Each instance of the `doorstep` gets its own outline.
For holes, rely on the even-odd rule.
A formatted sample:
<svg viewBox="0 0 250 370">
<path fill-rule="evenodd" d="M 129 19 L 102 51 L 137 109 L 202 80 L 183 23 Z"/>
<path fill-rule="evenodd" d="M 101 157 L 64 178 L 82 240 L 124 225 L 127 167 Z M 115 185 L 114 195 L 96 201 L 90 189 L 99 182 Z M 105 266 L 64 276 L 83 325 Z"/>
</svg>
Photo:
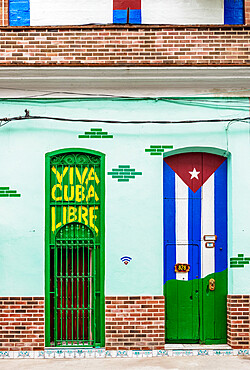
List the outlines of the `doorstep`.
<svg viewBox="0 0 250 370">
<path fill-rule="evenodd" d="M 47 348 L 43 351 L 0 351 L 0 359 L 19 359 L 50 359 L 75 358 L 82 359 L 115 358 L 142 358 L 157 357 L 192 356 L 230 356 L 250 355 L 250 349 L 232 349 L 226 345 L 214 345 L 208 346 L 200 345 L 193 345 L 195 348 L 190 345 L 181 345 L 189 347 L 181 347 L 175 348 L 180 345 L 173 345 L 171 344 L 172 348 L 168 348 L 161 350 L 144 351 L 126 350 L 109 351 L 104 348 L 75 348 L 71 349 L 59 348 Z"/>
<path fill-rule="evenodd" d="M 186 349 L 195 350 L 232 350 L 232 349 L 229 345 L 225 344 L 206 345 L 204 344 L 182 344 L 176 343 L 178 344 L 165 344 L 165 349 L 174 350 Z"/>
</svg>

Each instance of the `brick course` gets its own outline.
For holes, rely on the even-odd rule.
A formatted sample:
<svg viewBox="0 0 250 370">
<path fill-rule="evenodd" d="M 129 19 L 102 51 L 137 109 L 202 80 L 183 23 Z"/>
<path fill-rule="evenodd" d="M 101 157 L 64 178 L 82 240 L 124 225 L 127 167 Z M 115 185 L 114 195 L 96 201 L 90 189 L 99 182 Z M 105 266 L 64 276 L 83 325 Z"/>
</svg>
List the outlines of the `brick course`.
<svg viewBox="0 0 250 370">
<path fill-rule="evenodd" d="M 14 350 L 25 351 L 44 350 L 44 297 L 0 297 L 0 351 L 10 351 Z"/>
<path fill-rule="evenodd" d="M 152 296 L 116 297 L 106 297 L 106 307 L 105 311 L 106 321 L 106 350 L 145 350 L 164 349 L 165 339 L 165 315 L 164 296 Z"/>
<path fill-rule="evenodd" d="M 250 295 L 228 295 L 227 302 L 227 329 L 228 343 L 232 348 L 236 349 L 241 348 L 245 349 L 250 348 Z"/>
<path fill-rule="evenodd" d="M 246 26 L 157 26 L 134 25 L 128 26 L 108 25 L 106 26 L 78 26 L 54 28 L 50 27 L 14 27 L 0 28 L 0 65 L 26 66 L 30 65 L 85 66 L 118 66 L 125 65 L 138 66 L 205 65 L 217 66 L 226 65 L 245 65 L 250 64 L 249 54 L 250 42 L 250 27 Z"/>
</svg>

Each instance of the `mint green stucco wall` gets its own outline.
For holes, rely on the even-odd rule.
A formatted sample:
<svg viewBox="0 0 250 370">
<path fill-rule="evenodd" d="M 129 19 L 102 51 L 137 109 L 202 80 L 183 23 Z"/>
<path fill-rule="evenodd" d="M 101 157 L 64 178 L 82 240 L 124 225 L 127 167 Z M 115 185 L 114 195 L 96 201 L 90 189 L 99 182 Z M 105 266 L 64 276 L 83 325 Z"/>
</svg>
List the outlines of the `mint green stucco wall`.
<svg viewBox="0 0 250 370">
<path fill-rule="evenodd" d="M 0 296 L 36 296 L 44 294 L 44 213 L 45 153 L 62 148 L 84 148 L 96 150 L 106 154 L 106 279 L 106 295 L 162 295 L 163 212 L 162 201 L 162 156 L 152 156 L 144 150 L 152 145 L 173 145 L 175 149 L 190 146 L 208 146 L 227 150 L 226 123 L 202 123 L 166 125 L 148 124 L 143 125 L 58 122 L 46 120 L 32 120 L 11 122 L 0 129 L 0 186 L 8 186 L 21 194 L 21 198 L 0 198 Z M 239 99 L 204 99 L 154 100 L 92 99 L 16 100 L 0 100 L 0 117 L 24 115 L 24 109 L 29 109 L 31 115 L 39 115 L 80 118 L 123 120 L 169 120 L 212 119 L 243 117 L 249 116 L 249 100 L 245 98 Z M 249 199 L 250 174 L 249 169 L 249 124 L 238 122 L 230 127 L 228 139 L 228 150 L 231 154 L 229 161 L 229 257 L 236 256 L 239 252 L 250 258 Z M 229 269 L 229 293 L 249 294 L 250 264 L 242 268 Z M 127 183 L 119 183 L 107 173 L 119 165 L 129 165 L 143 174 Z M 113 135 L 113 139 L 79 139 L 78 136 L 91 128 L 101 128 Z M 127 254 L 134 259 L 126 267 L 119 259 Z"/>
</svg>

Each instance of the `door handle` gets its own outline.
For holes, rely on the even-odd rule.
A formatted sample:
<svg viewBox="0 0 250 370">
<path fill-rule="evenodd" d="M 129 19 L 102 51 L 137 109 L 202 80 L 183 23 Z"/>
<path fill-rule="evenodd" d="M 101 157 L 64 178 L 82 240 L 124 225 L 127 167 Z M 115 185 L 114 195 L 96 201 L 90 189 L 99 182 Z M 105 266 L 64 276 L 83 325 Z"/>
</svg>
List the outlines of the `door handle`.
<svg viewBox="0 0 250 370">
<path fill-rule="evenodd" d="M 215 281 L 212 277 L 209 281 L 209 289 L 210 291 L 214 291 L 215 289 Z"/>
</svg>

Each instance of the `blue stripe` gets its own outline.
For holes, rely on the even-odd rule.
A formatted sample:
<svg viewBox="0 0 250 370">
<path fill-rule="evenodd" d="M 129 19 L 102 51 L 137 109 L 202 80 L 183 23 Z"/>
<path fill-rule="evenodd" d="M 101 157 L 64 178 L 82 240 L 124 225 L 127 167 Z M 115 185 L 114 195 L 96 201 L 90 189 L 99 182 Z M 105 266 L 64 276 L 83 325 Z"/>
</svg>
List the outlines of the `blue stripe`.
<svg viewBox="0 0 250 370">
<path fill-rule="evenodd" d="M 175 216 L 176 212 L 175 201 L 175 173 L 164 161 L 163 168 L 163 194 L 164 198 L 163 205 L 164 232 L 164 285 L 167 280 L 176 279 L 176 274 L 174 268 L 176 261 L 176 233 Z"/>
<path fill-rule="evenodd" d="M 215 172 L 215 235 L 217 235 L 217 240 L 215 243 L 215 273 L 223 271 L 227 268 L 227 159 L 221 165 Z"/>
<path fill-rule="evenodd" d="M 16 0 L 9 0 L 9 22 L 10 26 L 29 26 L 30 24 L 30 1 L 28 0 L 20 0 L 22 1 Z"/>
<path fill-rule="evenodd" d="M 224 0 L 224 24 L 234 25 L 239 24 L 244 24 L 244 0 Z"/>
<path fill-rule="evenodd" d="M 113 10 L 113 23 L 126 24 L 127 22 L 127 10 L 125 9 L 121 10 Z M 139 9 L 130 9 L 129 16 L 129 23 L 132 24 L 141 24 L 141 10 Z"/>
<path fill-rule="evenodd" d="M 200 187 L 195 193 L 188 187 L 188 261 L 190 265 L 190 270 L 188 274 L 188 280 L 192 280 L 201 277 L 201 196 L 202 192 Z"/>
</svg>

